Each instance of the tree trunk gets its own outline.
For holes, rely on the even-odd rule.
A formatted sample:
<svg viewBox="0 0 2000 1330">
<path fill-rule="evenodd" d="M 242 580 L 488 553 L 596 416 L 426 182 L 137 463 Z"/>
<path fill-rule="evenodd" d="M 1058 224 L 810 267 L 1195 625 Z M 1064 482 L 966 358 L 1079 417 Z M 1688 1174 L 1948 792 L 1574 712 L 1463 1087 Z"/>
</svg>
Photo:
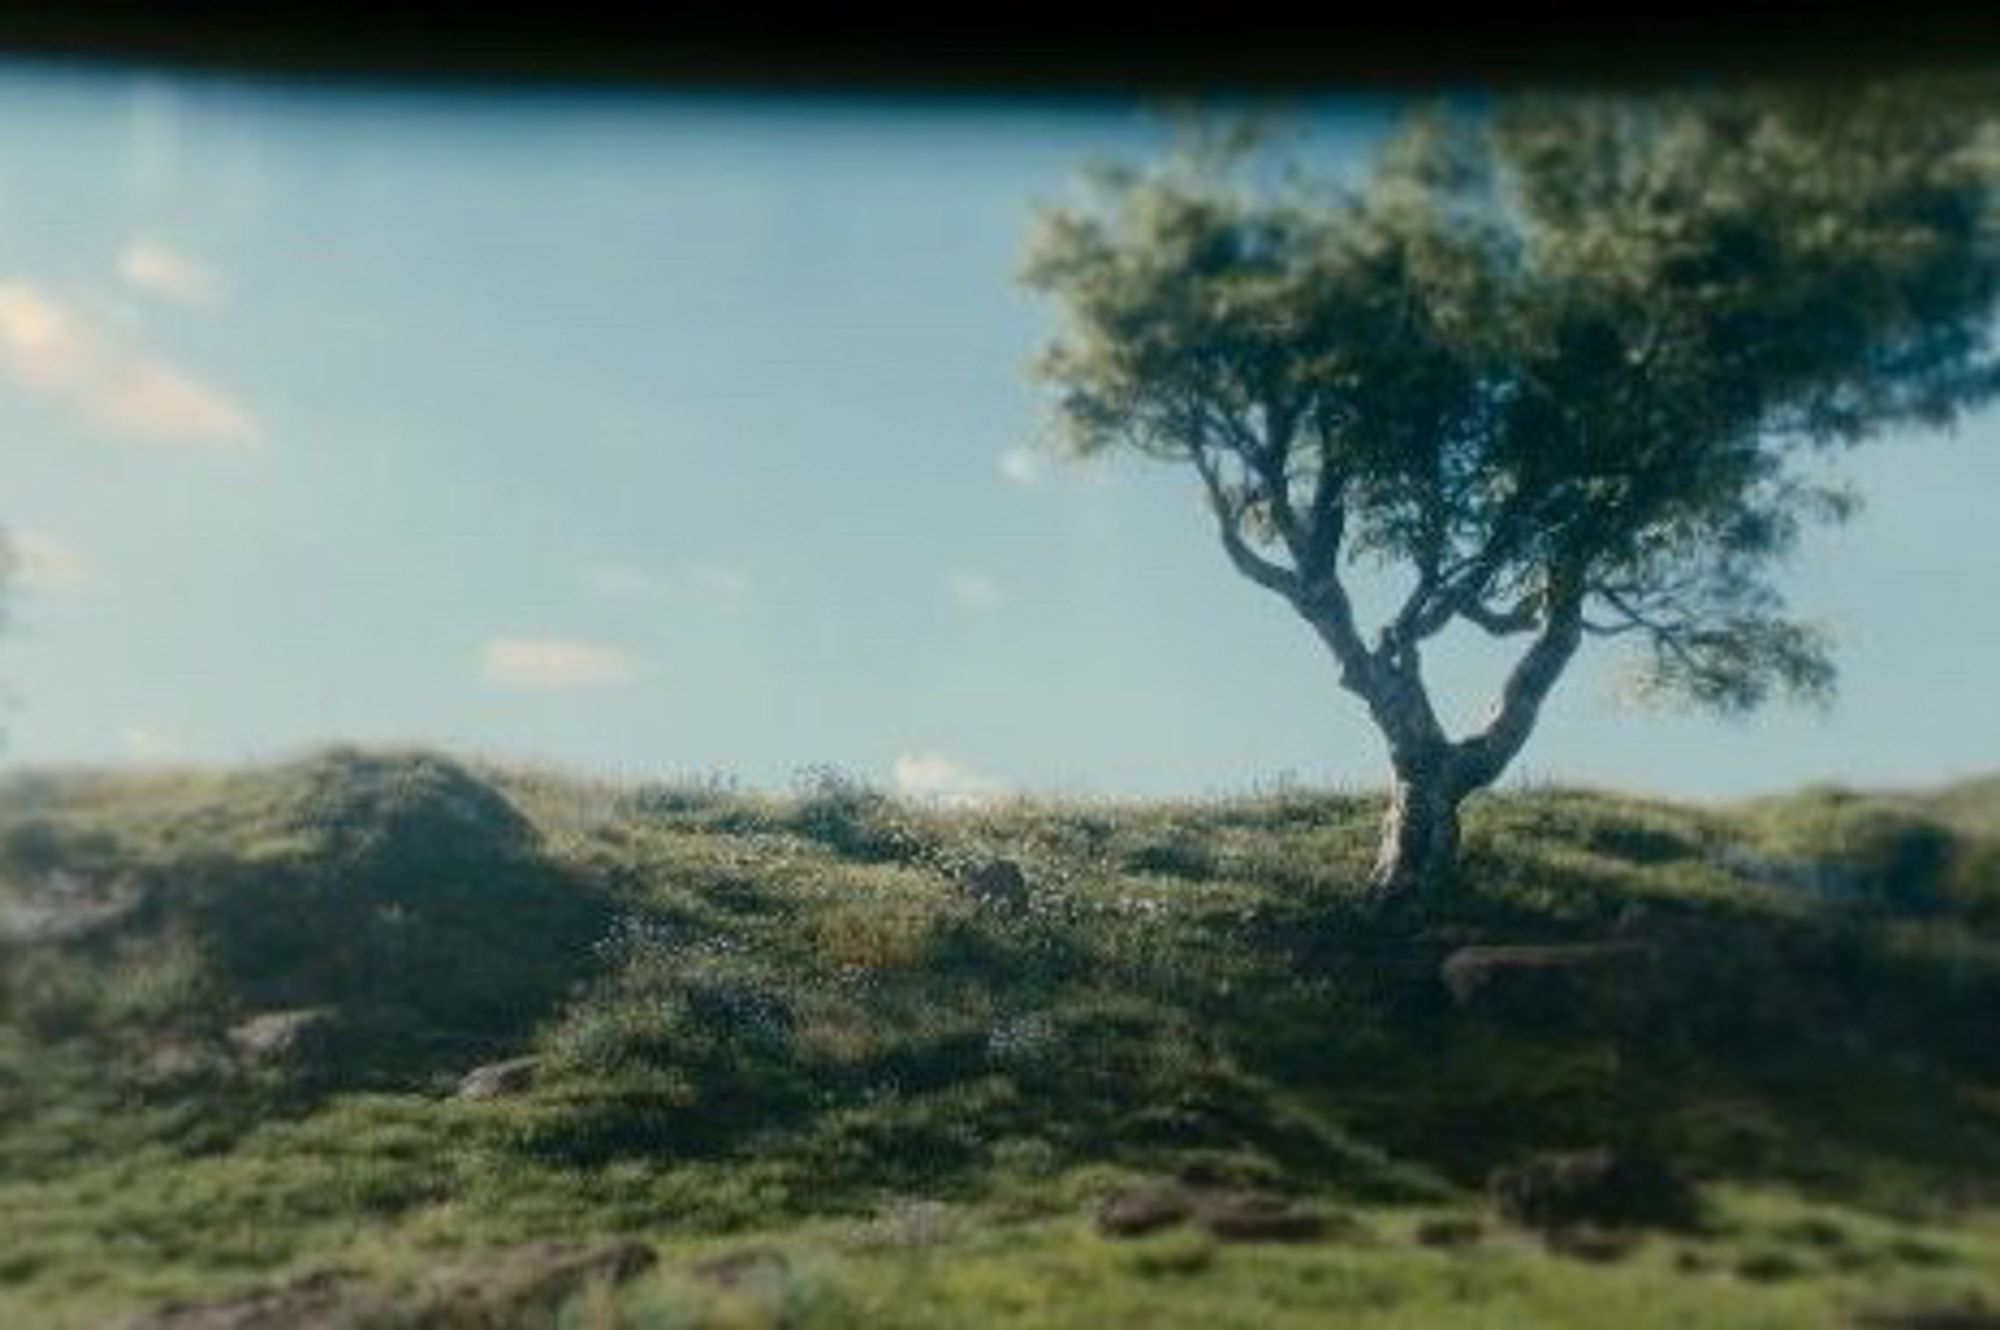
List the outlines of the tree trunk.
<svg viewBox="0 0 2000 1330">
<path fill-rule="evenodd" d="M 1371 894 L 1382 904 L 1405 904 L 1437 891 L 1455 870 L 1459 840 L 1458 810 L 1467 790 L 1445 770 L 1397 771 L 1383 822 L 1378 854 L 1370 879 Z"/>
</svg>

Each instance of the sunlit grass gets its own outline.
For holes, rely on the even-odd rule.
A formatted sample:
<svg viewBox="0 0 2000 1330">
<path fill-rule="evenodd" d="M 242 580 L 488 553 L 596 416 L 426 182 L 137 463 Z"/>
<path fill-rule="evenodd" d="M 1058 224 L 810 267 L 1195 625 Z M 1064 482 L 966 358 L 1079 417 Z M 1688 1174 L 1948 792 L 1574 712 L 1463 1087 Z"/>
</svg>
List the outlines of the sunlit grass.
<svg viewBox="0 0 2000 1330">
<path fill-rule="evenodd" d="M 638 1233 L 664 1253 L 656 1276 L 579 1296 L 566 1325 L 1822 1325 L 1878 1300 L 1913 1306 L 1999 1298 L 2000 1057 L 1989 1030 L 2000 994 L 1994 807 L 1983 786 L 1899 796 L 1828 793 L 1709 810 L 1567 789 L 1487 796 L 1468 812 L 1464 889 L 1437 901 L 1417 934 L 1381 932 L 1357 903 L 1377 806 L 1368 797 L 1291 789 L 1205 803 L 911 808 L 827 772 L 780 797 L 709 778 L 649 786 L 405 755 L 342 754 L 239 772 L 16 776 L 0 785 L 0 900 L 116 885 L 137 903 L 75 932 L 7 943 L 0 965 L 0 1324 L 94 1324 L 124 1308 L 349 1267 L 389 1288 L 486 1246 Z M 1616 1251 L 1558 1252 L 1488 1214 L 1481 1187 L 1492 1168 L 1536 1151 L 1601 1145 L 1661 1152 L 1700 1184 L 1711 1214 L 1703 1232 L 1620 1238 Z M 1187 1227 L 1129 1243 L 1097 1236 L 1087 1211 L 1122 1180 L 1178 1171 L 1287 1196 L 1350 1218 L 1328 1242 L 1281 1248 L 1223 1244 Z M 1435 974 L 1456 945 L 1644 938 L 1667 960 L 1527 1023 L 1499 1008 L 1455 1008 Z M 225 1033 L 259 1010 L 334 1008 L 334 1032 L 304 1060 L 246 1061 Z M 455 1078 L 478 1062 L 528 1051 L 544 1059 L 530 1092 L 487 1102 L 451 1098 Z M 1865 884 L 1837 900 L 1757 877 L 1762 864 L 1816 864 Z M 721 1288 L 699 1261 L 763 1243 L 786 1254 L 744 1287 Z M 1000 859 L 1019 869 L 1025 902 L 982 898 L 977 875 Z M 1427 1245 L 1416 1233 L 1434 1216 L 1459 1216 L 1477 1240 Z"/>
</svg>

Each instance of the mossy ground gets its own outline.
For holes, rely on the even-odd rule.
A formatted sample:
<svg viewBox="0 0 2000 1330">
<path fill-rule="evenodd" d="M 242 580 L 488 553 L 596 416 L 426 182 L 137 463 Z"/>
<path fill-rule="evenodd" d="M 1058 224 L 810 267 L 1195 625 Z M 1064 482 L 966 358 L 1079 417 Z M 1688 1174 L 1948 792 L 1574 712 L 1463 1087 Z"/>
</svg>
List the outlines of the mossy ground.
<svg viewBox="0 0 2000 1330">
<path fill-rule="evenodd" d="M 1009 804 L 977 811 L 916 811 L 825 772 L 790 799 L 740 793 L 714 781 L 632 787 L 415 754 L 339 752 L 241 772 L 20 775 L 0 785 L 0 1069 L 0 1324 L 87 1325 L 166 1298 L 214 1295 L 335 1266 L 388 1284 L 485 1245 L 635 1233 L 661 1246 L 661 1271 L 623 1290 L 586 1293 L 563 1316 L 580 1325 L 1822 1325 L 1882 1307 L 2000 1305 L 2000 788 L 1987 781 L 1919 797 L 1834 791 L 1707 809 L 1562 789 L 1486 797 L 1469 810 L 1464 885 L 1411 924 L 1376 921 L 1358 904 L 1378 800 L 1302 790 L 1177 806 Z M 1539 1151 L 1607 1145 L 1670 1159 L 1702 1187 L 1703 1227 L 1563 1251 L 1496 1221 L 1482 1197 L 1491 1170 Z M 1190 1227 L 1124 1242 L 1094 1232 L 1087 1207 L 1123 1180 L 1172 1171 L 1223 1179 L 1347 1217 L 1326 1242 L 1280 1247 L 1218 1244 Z M 1455 946 L 1644 938 L 1662 958 L 1644 974 L 1538 1012 L 1456 1006 L 1436 974 Z M 339 1023 L 308 1057 L 246 1066 L 225 1032 L 256 1011 L 331 1007 Z M 524 1051 L 545 1059 L 532 1092 L 485 1102 L 448 1095 L 471 1065 Z M 701 1254 L 768 1248 L 779 1255 L 735 1289 L 693 1275 Z M 1025 909 L 968 888 L 980 866 L 1006 858 L 1029 883 Z"/>
</svg>

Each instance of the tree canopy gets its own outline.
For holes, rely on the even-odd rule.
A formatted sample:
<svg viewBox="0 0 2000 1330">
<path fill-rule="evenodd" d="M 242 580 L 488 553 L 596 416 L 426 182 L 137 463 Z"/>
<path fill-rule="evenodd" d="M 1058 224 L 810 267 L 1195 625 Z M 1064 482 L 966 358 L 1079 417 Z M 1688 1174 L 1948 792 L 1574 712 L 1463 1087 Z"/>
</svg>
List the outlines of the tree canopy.
<svg viewBox="0 0 2000 1330">
<path fill-rule="evenodd" d="M 1647 691 L 1727 711 L 1749 711 L 1776 694 L 1823 698 L 1835 680 L 1825 636 L 1790 612 L 1773 574 L 1809 524 L 1848 517 L 1856 499 L 1830 477 L 1829 454 L 1899 425 L 1947 425 L 2000 390 L 1992 320 L 2000 289 L 1994 123 L 1967 101 L 1891 81 L 1841 90 L 1724 90 L 1642 98 L 1543 98 L 1413 114 L 1360 182 L 1345 181 L 1224 134 L 1149 168 L 1101 172 L 1087 204 L 1044 212 L 1025 278 L 1059 303 L 1064 323 L 1040 363 L 1067 445 L 1082 454 L 1122 448 L 1191 465 L 1208 491 L 1226 553 L 1244 575 L 1288 601 L 1315 629 L 1385 735 L 1400 783 L 1432 783 L 1446 808 L 1497 777 L 1529 737 L 1541 704 L 1584 638 L 1616 637 L 1636 646 Z M 1445 735 L 1421 678 L 1423 645 L 1455 624 L 1525 643 L 1485 725 L 1457 740 Z M 1357 561 L 1399 568 L 1407 594 L 1381 625 L 1359 624 L 1342 576 Z"/>
</svg>

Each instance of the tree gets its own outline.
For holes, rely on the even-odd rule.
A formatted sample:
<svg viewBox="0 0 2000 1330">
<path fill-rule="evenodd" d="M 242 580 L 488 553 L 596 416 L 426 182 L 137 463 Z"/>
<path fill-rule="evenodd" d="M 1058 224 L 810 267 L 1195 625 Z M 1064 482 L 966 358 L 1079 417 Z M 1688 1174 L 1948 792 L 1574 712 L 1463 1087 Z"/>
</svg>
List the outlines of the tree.
<svg viewBox="0 0 2000 1330">
<path fill-rule="evenodd" d="M 1063 324 L 1038 365 L 1070 451 L 1128 450 L 1189 465 L 1205 488 L 1227 556 L 1245 577 L 1285 600 L 1314 630 L 1385 739 L 1394 779 L 1372 887 L 1402 900 L 1446 881 L 1456 863 L 1460 804 L 1499 777 L 1530 736 L 1546 698 L 1587 638 L 1621 639 L 1636 652 L 1646 695 L 1743 713 L 1778 695 L 1824 698 L 1835 681 L 1824 635 L 1790 614 L 1773 576 L 1807 525 L 1847 518 L 1856 501 L 1828 472 L 1834 454 L 1897 425 L 1947 425 L 2000 389 L 1991 325 L 2000 284 L 1994 135 L 1979 98 L 1950 99 L 1890 81 L 1836 91 L 1731 89 L 1642 99 L 1544 98 L 1412 115 L 1358 186 L 1310 173 L 1258 136 L 1209 138 L 1152 167 L 1101 172 L 1088 202 L 1043 212 L 1025 279 L 1057 303 Z M 1523 643 L 1483 726 L 1455 738 L 1441 725 L 1422 671 L 1426 646 L 1454 626 Z M 1395 570 L 1400 603 L 1372 632 L 1358 620 L 1345 578 L 1357 562 Z"/>
</svg>

